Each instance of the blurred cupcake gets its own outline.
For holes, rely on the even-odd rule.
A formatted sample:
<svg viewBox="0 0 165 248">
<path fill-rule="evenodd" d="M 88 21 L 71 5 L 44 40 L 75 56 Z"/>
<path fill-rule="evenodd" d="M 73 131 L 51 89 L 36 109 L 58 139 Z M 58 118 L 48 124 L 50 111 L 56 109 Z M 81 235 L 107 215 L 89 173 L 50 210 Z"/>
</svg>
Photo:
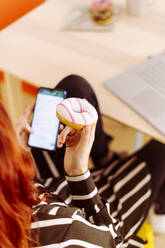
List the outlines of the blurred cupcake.
<svg viewBox="0 0 165 248">
<path fill-rule="evenodd" d="M 106 25 L 112 23 L 114 19 L 114 14 L 112 1 L 110 0 L 96 0 L 92 3 L 91 10 L 91 16 L 94 22 L 99 25 Z"/>
</svg>

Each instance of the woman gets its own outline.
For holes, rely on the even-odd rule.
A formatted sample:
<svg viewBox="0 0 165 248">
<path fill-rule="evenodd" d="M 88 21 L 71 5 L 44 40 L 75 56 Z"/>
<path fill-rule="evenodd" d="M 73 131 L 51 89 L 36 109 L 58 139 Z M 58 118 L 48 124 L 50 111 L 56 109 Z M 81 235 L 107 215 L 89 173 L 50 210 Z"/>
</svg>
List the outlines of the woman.
<svg viewBox="0 0 165 248">
<path fill-rule="evenodd" d="M 40 202 L 39 200 L 37 191 L 33 184 L 33 179 L 35 175 L 35 169 L 32 158 L 20 145 L 18 141 L 14 130 L 7 114 L 0 100 L 0 171 L 1 169 L 0 178 L 0 220 L 1 224 L 0 239 L 0 246 L 8 248 L 18 247 L 28 247 L 28 240 L 30 240 L 30 228 L 31 224 L 32 206 Z"/>
<path fill-rule="evenodd" d="M 88 159 L 94 138 L 95 128 L 86 127 L 81 131 L 72 130 L 67 127 L 63 129 L 58 139 L 58 148 L 62 147 L 66 143 L 64 162 L 65 177 L 49 178 L 45 178 L 44 185 L 37 183 L 39 193 L 37 194 L 32 182 L 34 175 L 34 164 L 28 152 L 25 152 L 16 139 L 16 136 L 2 104 L 0 102 L 0 164 L 1 168 L 0 179 L 0 208 L 1 230 L 0 235 L 1 247 L 50 247 L 120 247 L 136 247 L 143 246 L 146 241 L 139 239 L 135 234 L 143 222 L 145 217 L 152 202 L 156 200 L 156 195 L 161 187 L 161 185 L 157 183 L 153 189 L 150 187 L 154 182 L 154 174 L 150 175 L 145 162 L 140 159 L 140 155 L 147 160 L 148 149 L 147 146 L 140 152 L 124 160 L 120 159 L 116 156 L 110 157 L 106 147 L 104 151 L 99 151 L 99 157 L 92 148 L 92 155 L 94 162 L 98 158 L 99 169 L 92 172 L 93 180 L 88 169 Z M 100 133 L 101 137 L 97 137 L 97 134 L 100 130 L 97 125 L 94 146 L 99 146 L 96 143 L 104 137 L 107 144 L 107 139 L 105 133 Z M 17 127 L 19 135 L 27 127 L 26 118 L 24 118 L 25 122 L 21 120 Z M 163 176 L 164 168 L 161 163 L 163 157 L 157 158 L 159 174 Z M 69 80 L 74 78 L 78 82 L 78 77 L 73 76 L 65 79 L 69 88 Z M 151 142 L 148 147 L 157 147 L 157 143 Z M 148 159 L 148 166 L 152 165 L 150 159 Z M 109 165 L 104 169 L 104 162 Z M 50 162 L 46 154 L 45 156 L 48 162 Z M 108 199 L 107 203 L 102 197 Z M 162 148 L 160 155 L 164 152 Z M 29 113 L 24 115 L 28 117 Z M 99 187 L 99 193 L 96 191 Z"/>
<path fill-rule="evenodd" d="M 153 140 L 135 154 L 139 159 L 146 162 L 150 173 L 152 175 L 151 182 L 151 189 L 152 191 L 148 208 L 149 209 L 154 202 L 154 208 L 156 215 L 152 214 L 151 221 L 154 231 L 158 233 L 165 233 L 165 171 L 164 167 L 165 161 L 165 145 Z M 88 82 L 83 78 L 79 76 L 75 75 L 70 75 L 62 80 L 56 87 L 66 89 L 68 97 L 78 97 L 87 99 L 96 109 L 99 117 L 97 122 L 95 139 L 92 148 L 90 155 L 94 163 L 96 169 L 100 169 L 108 167 L 114 161 L 119 159 L 122 156 L 109 150 L 109 142 L 113 139 L 104 133 L 100 111 L 97 99 L 95 93 Z M 55 152 L 49 152 L 49 153 L 32 149 L 32 153 L 36 162 L 41 178 L 47 179 L 49 177 L 56 177 L 63 172 L 65 147 Z M 61 191 L 61 195 L 65 198 L 65 187 Z M 102 191 L 102 195 L 107 199 L 110 197 Z M 97 185 L 100 188 L 100 184 L 98 180 Z"/>
<path fill-rule="evenodd" d="M 100 245 L 105 244 L 105 247 L 115 247 L 121 241 L 115 227 L 119 230 L 119 223 L 110 216 L 110 212 L 109 205 L 105 205 L 98 194 L 95 186 L 88 170 L 88 158 L 94 138 L 95 131 L 95 127 L 86 127 L 81 131 L 76 131 L 66 127 L 61 133 L 58 140 L 59 148 L 64 142 L 66 143 L 65 162 L 65 166 L 66 178 L 70 187 L 70 191 L 75 199 L 76 204 L 72 207 L 68 207 L 59 197 L 56 193 L 50 193 L 42 185 L 38 184 L 39 194 L 37 194 L 36 189 L 33 185 L 32 181 L 34 177 L 34 166 L 33 161 L 29 153 L 24 150 L 18 142 L 13 128 L 5 110 L 1 102 L 0 103 L 0 164 L 1 168 L 0 179 L 0 212 L 2 228 L 0 234 L 1 247 L 14 247 L 21 248 L 41 245 L 43 247 L 64 247 L 68 246 L 72 247 L 76 246 L 89 247 L 101 247 Z M 89 208 L 87 214 L 93 217 L 97 225 L 91 223 L 84 217 L 84 213 L 75 205 Z M 31 224 L 31 221 L 35 220 L 37 215 L 38 219 Z M 95 243 L 94 238 L 100 236 Z M 39 237 L 36 231 L 40 228 L 39 232 Z M 51 187 L 52 190 L 57 182 L 54 182 L 54 186 Z M 77 195 L 81 194 L 80 199 Z M 94 236 L 90 237 L 91 232 Z M 71 136 L 67 137 L 68 133 Z M 103 238 L 104 242 L 100 239 Z M 39 238 L 39 244 L 37 240 Z"/>
</svg>

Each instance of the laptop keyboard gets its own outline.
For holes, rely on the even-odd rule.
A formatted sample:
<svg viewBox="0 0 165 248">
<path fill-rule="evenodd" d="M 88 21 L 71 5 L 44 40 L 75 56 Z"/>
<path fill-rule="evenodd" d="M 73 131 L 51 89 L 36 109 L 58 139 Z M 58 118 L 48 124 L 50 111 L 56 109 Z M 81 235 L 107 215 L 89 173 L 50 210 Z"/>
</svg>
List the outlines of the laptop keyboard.
<svg viewBox="0 0 165 248">
<path fill-rule="evenodd" d="M 160 61 L 156 61 L 152 64 L 147 67 L 146 67 L 142 70 L 138 72 L 137 71 L 138 76 L 139 76 L 147 83 L 151 86 L 153 87 L 162 93 L 165 94 L 165 61 L 159 60 Z"/>
</svg>

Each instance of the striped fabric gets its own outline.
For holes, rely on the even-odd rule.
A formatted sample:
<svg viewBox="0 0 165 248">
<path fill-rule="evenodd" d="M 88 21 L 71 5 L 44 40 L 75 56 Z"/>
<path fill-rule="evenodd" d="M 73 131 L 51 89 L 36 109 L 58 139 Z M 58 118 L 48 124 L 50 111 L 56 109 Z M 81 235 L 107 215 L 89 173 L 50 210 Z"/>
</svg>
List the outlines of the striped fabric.
<svg viewBox="0 0 165 248">
<path fill-rule="evenodd" d="M 48 248 L 55 247 L 87 247 L 122 248 L 126 247 L 131 248 L 143 247 L 147 240 L 141 240 L 136 234 L 143 221 L 143 217 L 146 211 L 151 193 L 150 182 L 151 177 L 146 167 L 146 164 L 134 156 L 124 160 L 119 159 L 114 161 L 106 168 L 92 171 L 91 173 L 88 171 L 83 175 L 76 177 L 60 177 L 57 168 L 51 170 L 53 162 L 47 152 L 42 152 L 42 155 L 48 168 L 52 173 L 52 177 L 45 180 L 43 184 L 35 183 L 39 190 L 41 200 L 40 204 L 34 207 L 34 212 L 38 217 L 38 221 L 31 224 L 32 232 L 40 227 L 40 247 Z"/>
</svg>

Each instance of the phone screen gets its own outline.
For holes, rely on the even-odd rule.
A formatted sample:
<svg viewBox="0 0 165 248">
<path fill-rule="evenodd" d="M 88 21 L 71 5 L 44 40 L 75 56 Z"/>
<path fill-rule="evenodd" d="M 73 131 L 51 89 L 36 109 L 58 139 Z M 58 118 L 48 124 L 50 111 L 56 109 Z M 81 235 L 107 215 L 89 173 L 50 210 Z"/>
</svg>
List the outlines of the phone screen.
<svg viewBox="0 0 165 248">
<path fill-rule="evenodd" d="M 39 88 L 37 96 L 36 101 L 33 118 L 32 123 L 32 129 L 34 133 L 30 134 L 29 137 L 28 144 L 29 146 L 43 149 L 48 150 L 55 150 L 56 148 L 57 137 L 59 129 L 59 121 L 57 117 L 56 116 L 56 107 L 65 97 L 66 99 L 66 91 L 64 90 L 57 90 L 45 88 Z"/>
</svg>

